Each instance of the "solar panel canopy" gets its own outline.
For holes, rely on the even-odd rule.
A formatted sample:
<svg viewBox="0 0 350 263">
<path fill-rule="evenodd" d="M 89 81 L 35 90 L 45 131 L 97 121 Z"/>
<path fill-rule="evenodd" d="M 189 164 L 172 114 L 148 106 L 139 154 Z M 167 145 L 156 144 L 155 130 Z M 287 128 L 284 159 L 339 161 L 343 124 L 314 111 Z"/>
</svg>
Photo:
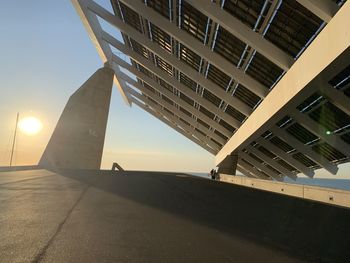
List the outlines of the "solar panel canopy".
<svg viewBox="0 0 350 263">
<path fill-rule="evenodd" d="M 168 125 L 215 156 L 217 166 L 229 155 L 238 156 L 237 169 L 246 176 L 270 180 L 282 180 L 286 176 L 295 179 L 299 173 L 313 178 L 315 169 L 323 168 L 333 174 L 337 173 L 339 164 L 348 162 L 350 157 L 350 52 L 349 47 L 350 3 L 338 0 L 213 0 L 111 0 L 111 8 L 101 6 L 96 0 L 72 0 L 103 61 L 108 63 L 115 71 L 115 82 L 127 104 L 136 105 Z"/>
</svg>

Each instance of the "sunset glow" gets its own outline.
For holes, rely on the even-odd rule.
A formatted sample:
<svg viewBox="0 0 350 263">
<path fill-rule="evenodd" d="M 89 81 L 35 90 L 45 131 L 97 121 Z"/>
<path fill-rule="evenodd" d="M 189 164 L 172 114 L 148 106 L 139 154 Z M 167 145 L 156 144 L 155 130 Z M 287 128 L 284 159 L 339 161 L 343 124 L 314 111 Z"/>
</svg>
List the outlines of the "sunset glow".
<svg viewBox="0 0 350 263">
<path fill-rule="evenodd" d="M 42 128 L 42 124 L 40 120 L 38 118 L 32 117 L 27 117 L 22 119 L 21 119 L 18 125 L 19 129 L 24 133 L 28 135 L 34 135 L 40 132 Z"/>
</svg>

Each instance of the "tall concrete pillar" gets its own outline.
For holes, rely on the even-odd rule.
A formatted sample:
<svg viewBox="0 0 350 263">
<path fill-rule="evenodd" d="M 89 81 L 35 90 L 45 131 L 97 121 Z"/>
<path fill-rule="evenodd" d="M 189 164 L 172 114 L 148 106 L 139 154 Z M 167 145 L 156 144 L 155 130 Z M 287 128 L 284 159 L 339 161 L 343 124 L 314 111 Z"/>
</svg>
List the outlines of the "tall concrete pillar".
<svg viewBox="0 0 350 263">
<path fill-rule="evenodd" d="M 231 155 L 227 155 L 225 159 L 219 164 L 218 169 L 218 173 L 224 174 L 235 175 L 236 175 L 236 171 L 238 158 L 238 155 L 232 154 Z"/>
<path fill-rule="evenodd" d="M 97 70 L 75 93 L 73 93 L 70 97 L 62 113 L 49 142 L 39 162 L 39 166 L 49 169 L 100 169 L 109 109 L 113 81 L 114 71 L 107 66 Z"/>
</svg>

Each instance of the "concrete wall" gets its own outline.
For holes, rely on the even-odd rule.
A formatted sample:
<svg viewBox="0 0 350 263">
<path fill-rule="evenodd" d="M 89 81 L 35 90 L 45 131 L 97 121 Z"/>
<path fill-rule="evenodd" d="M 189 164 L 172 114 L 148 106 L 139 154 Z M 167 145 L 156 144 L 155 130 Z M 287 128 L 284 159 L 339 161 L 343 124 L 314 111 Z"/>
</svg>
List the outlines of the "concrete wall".
<svg viewBox="0 0 350 263">
<path fill-rule="evenodd" d="M 241 176 L 233 176 L 225 174 L 220 174 L 220 181 L 257 189 L 259 189 L 271 192 L 307 199 L 330 204 L 345 207 L 350 208 L 350 191 L 307 185 L 302 185 L 286 183 L 283 182 L 269 181 L 252 178 L 249 178 Z"/>
<path fill-rule="evenodd" d="M 23 166 L 0 166 L 0 172 L 15 171 L 32 170 L 38 169 L 38 165 L 25 165 Z"/>
<path fill-rule="evenodd" d="M 58 122 L 50 140 L 39 163 L 41 167 L 50 168 L 98 169 L 100 169 L 106 128 L 113 82 L 114 71 L 107 66 L 96 71 L 69 99 Z"/>
</svg>

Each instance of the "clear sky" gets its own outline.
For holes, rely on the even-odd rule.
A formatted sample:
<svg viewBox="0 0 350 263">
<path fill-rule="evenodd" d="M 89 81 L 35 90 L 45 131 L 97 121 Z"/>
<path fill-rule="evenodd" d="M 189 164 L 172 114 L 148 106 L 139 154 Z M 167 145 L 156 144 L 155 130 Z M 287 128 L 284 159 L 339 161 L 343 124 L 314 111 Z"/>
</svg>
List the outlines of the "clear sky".
<svg viewBox="0 0 350 263">
<path fill-rule="evenodd" d="M 36 164 L 42 153 L 69 96 L 100 67 L 102 63 L 80 19 L 70 1 L 26 0 L 2 1 L 0 12 L 0 116 L 1 127 L 0 132 L 0 165 L 8 165 L 15 120 L 17 111 L 22 116 L 33 115 L 39 118 L 43 123 L 43 129 L 39 134 L 31 136 L 19 133 L 15 157 L 15 164 Z M 134 106 L 130 108 L 124 103 L 116 87 L 114 87 L 112 97 L 102 166 L 109 169 L 115 160 L 126 169 L 206 172 L 214 166 L 214 157 L 198 146 L 147 113 Z M 105 6 L 109 6 L 109 0 L 97 1 Z"/>
<path fill-rule="evenodd" d="M 38 117 L 43 123 L 43 129 L 39 134 L 31 136 L 19 133 L 14 162 L 17 165 L 37 163 L 46 145 L 69 96 L 100 67 L 102 63 L 79 17 L 69 0 L 52 1 L 46 0 L 9 0 L 1 2 L 0 17 L 0 117 L 0 165 L 8 165 L 15 122 L 16 112 L 20 112 L 21 117 L 32 115 Z M 114 87 L 112 97 L 102 167 L 109 168 L 115 160 L 126 169 L 198 172 L 208 172 L 214 165 L 214 156 L 192 142 L 136 106 L 130 108 L 125 104 L 116 88 Z M 339 174 L 341 178 L 348 178 L 349 164 L 341 168 Z M 103 6 L 109 7 L 109 0 L 98 0 Z M 326 174 L 323 170 L 317 174 Z"/>
</svg>

